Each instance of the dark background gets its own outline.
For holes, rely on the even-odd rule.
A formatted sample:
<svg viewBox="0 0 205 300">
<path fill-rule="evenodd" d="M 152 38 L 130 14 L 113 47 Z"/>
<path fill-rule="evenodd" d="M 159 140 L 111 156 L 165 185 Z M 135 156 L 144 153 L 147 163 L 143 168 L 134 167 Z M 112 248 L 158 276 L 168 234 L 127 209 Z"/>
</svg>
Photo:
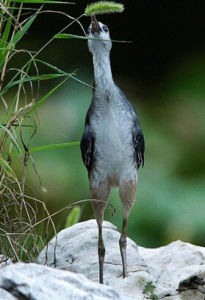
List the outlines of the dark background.
<svg viewBox="0 0 205 300">
<path fill-rule="evenodd" d="M 98 16 L 99 20 L 108 25 L 112 39 L 131 41 L 131 43 L 113 43 L 111 57 L 114 79 L 127 95 L 139 114 L 146 141 L 145 168 L 139 171 L 139 185 L 136 204 L 130 217 L 128 235 L 138 243 L 145 246 L 156 247 L 178 239 L 205 245 L 205 158 L 204 154 L 205 144 L 205 123 L 204 119 L 205 107 L 205 1 L 133 1 L 120 1 L 125 4 L 125 12 L 121 14 Z M 40 198 L 45 200 L 51 211 L 55 211 L 70 203 L 89 198 L 89 184 L 86 172 L 81 160 L 79 146 L 67 149 L 50 150 L 33 155 L 43 183 L 42 192 L 31 165 L 29 171 L 29 183 Z M 31 146 L 81 140 L 85 115 L 91 99 L 91 89 L 76 82 L 69 81 L 38 110 L 39 128 Z M 41 53 L 40 57 L 70 73 L 78 67 L 77 77 L 91 85 L 93 81 L 92 60 L 87 48 L 86 40 L 55 40 Z M 21 42 L 21 46 L 36 51 L 51 37 L 69 22 L 67 18 L 56 14 L 44 14 L 39 16 L 28 32 L 27 37 Z M 75 5 L 44 6 L 44 10 L 49 9 L 61 10 L 74 17 L 81 15 L 88 1 L 77 1 Z M 121 207 L 117 191 L 113 191 L 111 201 L 117 211 L 113 217 L 109 208 L 106 214 L 106 218 L 121 228 Z M 81 206 L 81 221 L 93 217 L 89 202 Z M 67 212 L 55 219 L 59 231 L 64 226 Z M 74 34 L 83 34 L 76 23 L 65 32 Z M 41 86 L 42 95 L 55 84 L 50 82 Z M 86 29 L 89 24 L 89 18 L 84 17 L 80 20 Z"/>
<path fill-rule="evenodd" d="M 112 65 L 115 72 L 132 75 L 136 79 L 145 86 L 149 86 L 153 87 L 163 80 L 164 75 L 169 72 L 174 62 L 182 60 L 188 56 L 198 52 L 203 55 L 205 44 L 204 38 L 205 26 L 205 3 L 202 1 L 170 1 L 166 0 L 160 1 L 139 1 L 131 0 L 129 1 L 121 1 L 125 6 L 125 10 L 123 14 L 102 15 L 97 18 L 108 25 L 113 39 L 132 41 L 132 44 L 116 44 L 112 52 Z M 33 26 L 32 30 L 33 38 L 42 41 L 41 37 L 45 38 L 53 35 L 66 24 L 66 19 L 59 15 L 42 15 Z M 87 3 L 91 3 L 93 1 L 76 1 L 76 5 L 47 5 L 43 7 L 46 9 L 53 9 L 66 12 L 72 16 L 78 17 L 84 10 Z M 80 62 L 86 63 L 88 52 L 83 50 L 81 56 L 76 59 L 76 65 Z M 78 34 L 83 34 L 76 23 L 69 31 Z M 82 20 L 83 25 L 87 28 L 89 24 L 89 17 Z M 54 57 L 60 55 L 60 53 L 53 53 Z"/>
</svg>

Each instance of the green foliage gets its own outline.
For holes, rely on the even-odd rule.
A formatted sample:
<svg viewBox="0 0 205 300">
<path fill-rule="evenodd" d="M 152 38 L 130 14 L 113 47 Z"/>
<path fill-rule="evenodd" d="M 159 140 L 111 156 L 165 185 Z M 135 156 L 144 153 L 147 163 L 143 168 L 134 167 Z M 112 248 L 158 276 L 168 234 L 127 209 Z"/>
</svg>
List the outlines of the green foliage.
<svg viewBox="0 0 205 300">
<path fill-rule="evenodd" d="M 97 38 L 88 37 L 86 36 L 82 36 L 70 34 L 57 34 L 56 33 L 55 38 L 60 39 L 75 39 L 90 40 L 94 40 L 99 41 L 97 40 L 101 41 L 101 39 Z M 128 41 L 112 40 L 112 42 L 123 43 L 131 43 Z"/>
<path fill-rule="evenodd" d="M 75 35 L 71 34 L 67 34 L 63 33 L 61 34 L 56 34 L 55 37 L 57 39 L 79 39 L 88 40 L 88 37 L 84 36 Z"/>
<path fill-rule="evenodd" d="M 75 224 L 80 220 L 81 212 L 80 206 L 79 208 L 78 206 L 73 208 L 72 208 L 70 212 L 67 217 L 66 221 L 65 228 L 69 227 Z"/>
<path fill-rule="evenodd" d="M 21 150 L 15 138 L 12 134 L 9 129 L 4 126 L 0 124 L 0 128 L 6 132 L 10 138 L 11 141 L 14 146 L 18 152 L 20 154 L 21 154 Z"/>
<path fill-rule="evenodd" d="M 12 41 L 13 44 L 15 45 L 23 38 L 25 34 L 28 30 L 36 18 L 37 16 L 35 15 L 29 19 L 21 29 L 17 31 L 17 32 L 14 36 L 13 40 Z"/>
<path fill-rule="evenodd" d="M 0 48 L 2 48 L 0 52 L 0 68 L 3 65 L 7 52 L 9 49 L 13 48 L 13 45 L 11 45 L 7 44 L 12 23 L 12 19 L 13 18 L 9 17 L 7 22 L 6 23 L 4 31 L 2 37 L 0 41 Z M 0 17 L 3 18 L 3 15 Z"/>
<path fill-rule="evenodd" d="M 98 14 L 102 14 L 117 13 L 117 12 L 120 13 L 124 11 L 124 7 L 123 4 L 118 3 L 111 1 L 99 1 L 101 2 L 92 3 L 87 6 L 85 10 L 85 15 L 89 16 Z"/>
<path fill-rule="evenodd" d="M 34 261 L 36 257 L 50 235 L 56 235 L 56 230 L 52 217 L 48 211 L 44 202 L 28 194 L 29 190 L 27 180 L 27 168 L 29 160 L 40 181 L 35 162 L 31 156 L 32 152 L 40 152 L 44 150 L 69 147 L 78 145 L 79 142 L 58 143 L 34 147 L 30 147 L 31 140 L 35 135 L 37 128 L 35 120 L 37 109 L 50 97 L 66 82 L 68 78 L 79 81 L 75 76 L 75 72 L 69 73 L 63 71 L 50 63 L 37 59 L 42 50 L 54 40 L 54 36 L 41 47 L 38 51 L 34 53 L 28 50 L 20 48 L 20 41 L 24 39 L 25 35 L 28 31 L 31 38 L 31 26 L 38 17 L 41 8 L 34 9 L 28 7 L 24 8 L 24 3 L 43 4 L 50 3 L 48 4 L 65 3 L 60 1 L 28 0 L 13 0 L 2 2 L 0 8 L 0 110 L 0 195 L 1 199 L 0 204 L 0 243 L 1 253 L 7 255 L 14 261 Z M 59 80 L 61 80 L 42 97 L 39 92 L 40 83 L 44 81 Z M 53 71 L 46 73 L 40 72 L 39 67 L 42 64 Z M 20 65 L 15 55 L 22 52 Z M 29 134 L 25 139 L 25 128 L 31 128 Z M 16 164 L 21 165 L 21 169 L 18 173 L 15 168 Z M 30 124 L 24 124 L 25 120 L 34 121 Z M 77 219 L 77 214 L 73 217 L 73 221 Z M 23 13 L 25 9 L 28 13 Z"/>
<path fill-rule="evenodd" d="M 12 0 L 12 2 L 18 3 L 22 3 L 37 4 L 75 4 L 72 2 L 67 2 L 57 1 L 49 0 L 51 1 L 47 0 Z"/>
<path fill-rule="evenodd" d="M 0 169 L 2 172 L 2 169 L 5 170 L 9 177 L 13 177 L 11 178 L 16 179 L 15 173 L 14 172 L 9 165 L 7 161 L 0 156 Z"/>
<path fill-rule="evenodd" d="M 157 300 L 159 299 L 157 295 L 155 294 L 154 293 L 155 288 L 156 288 L 153 284 L 152 282 L 148 282 L 145 287 L 143 291 L 143 295 L 144 293 L 147 297 L 147 299 L 153 300 Z"/>
<path fill-rule="evenodd" d="M 65 78 L 65 79 L 53 88 L 41 98 L 36 102 L 30 110 L 29 113 L 33 112 L 34 111 L 48 98 L 52 95 L 53 95 L 55 91 L 56 91 L 67 81 L 68 77 Z"/>
<path fill-rule="evenodd" d="M 32 147 L 28 150 L 32 153 L 33 152 L 37 152 L 45 150 L 48 150 L 60 148 L 64 148 L 76 146 L 80 144 L 80 142 L 70 142 L 68 143 L 63 143 L 57 144 L 47 145 L 36 147 Z"/>
<path fill-rule="evenodd" d="M 24 83 L 28 82 L 30 83 L 34 81 L 39 81 L 55 79 L 61 77 L 65 77 L 65 76 L 69 77 L 72 75 L 70 74 L 66 74 L 68 75 L 62 74 L 58 74 L 54 73 L 56 74 L 44 74 L 33 76 L 31 76 L 25 77 L 16 81 L 9 82 L 2 90 L 0 94 L 0 96 L 3 96 L 8 90 L 14 86 Z"/>
</svg>

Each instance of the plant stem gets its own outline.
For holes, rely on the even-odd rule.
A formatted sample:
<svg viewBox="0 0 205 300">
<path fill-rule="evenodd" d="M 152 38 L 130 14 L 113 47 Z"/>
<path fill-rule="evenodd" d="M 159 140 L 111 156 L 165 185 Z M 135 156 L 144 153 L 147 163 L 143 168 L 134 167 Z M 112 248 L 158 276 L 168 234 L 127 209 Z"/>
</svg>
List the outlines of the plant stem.
<svg viewBox="0 0 205 300">
<path fill-rule="evenodd" d="M 11 55 L 10 51 L 7 51 L 7 52 L 5 60 L 2 71 L 1 78 L 0 83 L 1 81 L 0 88 L 0 92 L 1 92 L 3 85 L 3 84 L 5 77 L 7 65 L 9 60 L 9 56 Z M 13 39 L 17 29 L 18 23 L 19 20 L 21 15 L 23 4 L 24 3 L 21 3 L 19 9 L 17 17 L 15 20 L 15 24 L 9 44 L 12 45 Z"/>
<path fill-rule="evenodd" d="M 47 43 L 43 45 L 34 55 L 31 59 L 27 61 L 27 63 L 23 65 L 20 71 L 18 71 L 14 77 L 10 80 L 9 84 L 11 84 L 21 72 L 27 65 L 33 61 L 33 59 L 43 51 L 55 38 L 56 33 L 51 39 L 46 42 Z M 81 15 L 77 18 L 72 21 L 72 22 L 67 25 L 56 34 L 59 34 L 61 33 L 68 28 L 73 24 L 76 22 L 78 22 L 80 18 L 81 18 L 86 15 L 84 14 Z M 0 90 L 0 97 L 2 96 L 1 91 L 1 87 Z"/>
</svg>

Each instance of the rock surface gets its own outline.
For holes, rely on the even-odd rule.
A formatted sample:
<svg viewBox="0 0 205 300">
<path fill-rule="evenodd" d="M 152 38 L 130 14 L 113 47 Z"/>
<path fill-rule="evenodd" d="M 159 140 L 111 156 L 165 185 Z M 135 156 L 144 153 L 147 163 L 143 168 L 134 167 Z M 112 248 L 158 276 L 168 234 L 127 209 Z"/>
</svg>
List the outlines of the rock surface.
<svg viewBox="0 0 205 300">
<path fill-rule="evenodd" d="M 121 293 L 127 293 L 140 300 L 144 299 L 191 300 L 205 300 L 205 248 L 178 241 L 172 243 L 166 246 L 155 249 L 148 249 L 141 247 L 137 247 L 133 241 L 128 239 L 127 253 L 128 259 L 128 278 L 122 279 L 122 268 L 119 247 L 119 239 L 120 235 L 115 226 L 108 222 L 104 222 L 103 227 L 103 234 L 106 251 L 104 270 L 104 280 L 106 284 L 115 289 Z M 63 230 L 58 234 L 56 243 L 56 239 L 52 239 L 48 244 L 48 248 L 43 250 L 38 259 L 38 262 L 49 266 L 84 274 L 85 276 L 94 281 L 98 281 L 97 235 L 98 235 L 97 227 L 95 219 L 80 223 Z M 56 260 L 54 260 L 54 251 L 56 254 Z"/>
<path fill-rule="evenodd" d="M 115 300 L 133 300 L 134 298 L 128 295 L 120 295 L 117 291 L 110 287 L 93 282 L 89 280 L 83 275 L 61 270 L 50 268 L 46 266 L 35 264 L 16 263 L 8 266 L 0 270 L 0 299 L 3 300 L 66 300 L 106 300 L 110 299 Z"/>
<path fill-rule="evenodd" d="M 55 252 L 56 240 L 55 238 L 50 241 L 48 245 L 48 249 L 45 248 L 41 253 L 38 259 L 39 263 L 48 265 L 49 266 L 84 274 L 91 280 L 98 281 L 98 234 L 96 222 L 95 220 L 90 220 L 88 221 L 79 223 L 73 226 L 63 230 L 57 235 L 57 243 L 56 252 Z M 120 235 L 115 226 L 110 223 L 105 221 L 103 224 L 103 235 L 106 251 L 104 269 L 104 276 L 105 282 L 109 282 L 113 277 L 120 278 L 122 274 L 122 267 L 119 246 L 119 237 Z M 131 273 L 140 268 L 144 270 L 143 261 L 139 255 L 136 244 L 132 240 L 128 239 L 127 249 L 128 253 L 128 269 Z M 56 255 L 56 262 L 55 264 L 54 252 Z"/>
</svg>

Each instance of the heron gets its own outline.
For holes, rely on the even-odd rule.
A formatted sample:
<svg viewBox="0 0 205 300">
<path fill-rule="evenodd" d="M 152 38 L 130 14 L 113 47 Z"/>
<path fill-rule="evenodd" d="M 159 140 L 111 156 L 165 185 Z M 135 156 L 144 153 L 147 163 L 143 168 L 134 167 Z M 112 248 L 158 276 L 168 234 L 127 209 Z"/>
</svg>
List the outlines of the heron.
<svg viewBox="0 0 205 300">
<path fill-rule="evenodd" d="M 98 247 L 99 269 L 99 282 L 103 284 L 103 267 L 105 255 L 105 248 L 103 240 L 102 227 L 104 217 L 104 213 L 110 193 L 111 188 L 115 187 L 119 187 L 119 194 L 122 204 L 122 212 L 123 216 L 122 227 L 119 243 L 123 269 L 122 275 L 124 279 L 128 275 L 127 266 L 126 250 L 127 242 L 127 225 L 129 216 L 135 201 L 137 181 L 138 181 L 137 171 L 139 167 L 144 165 L 144 157 L 145 145 L 143 133 L 141 129 L 139 119 L 132 105 L 128 100 L 125 95 L 115 83 L 113 79 L 110 61 L 110 53 L 112 45 L 108 27 L 104 24 L 97 21 L 96 16 L 91 16 L 91 23 L 87 30 L 88 46 L 93 58 L 94 72 L 94 80 L 92 100 L 86 115 L 84 132 L 80 143 L 82 159 L 87 170 L 90 183 L 90 190 L 93 210 L 98 226 Z"/>
</svg>

